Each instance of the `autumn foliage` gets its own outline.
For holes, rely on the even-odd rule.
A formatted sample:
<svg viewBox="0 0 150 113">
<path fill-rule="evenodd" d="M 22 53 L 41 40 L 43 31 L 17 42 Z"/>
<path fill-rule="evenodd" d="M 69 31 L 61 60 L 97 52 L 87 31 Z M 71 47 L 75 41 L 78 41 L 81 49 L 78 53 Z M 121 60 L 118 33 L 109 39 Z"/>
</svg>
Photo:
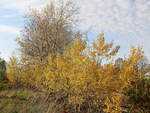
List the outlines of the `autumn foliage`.
<svg viewBox="0 0 150 113">
<path fill-rule="evenodd" d="M 86 41 L 82 39 L 82 35 L 78 35 L 78 39 L 69 47 L 65 47 L 63 54 L 57 53 L 53 54 L 49 54 L 48 58 L 41 62 L 35 64 L 31 64 L 30 59 L 22 56 L 19 60 L 13 57 L 10 61 L 8 67 L 8 78 L 12 84 L 16 85 L 24 86 L 37 89 L 47 94 L 55 97 L 58 101 L 58 102 L 63 104 L 63 108 L 69 112 L 84 113 L 98 113 L 102 112 L 109 113 L 119 113 L 126 112 L 125 103 L 128 96 L 124 93 L 124 89 L 131 87 L 133 82 L 134 82 L 138 79 L 145 77 L 146 72 L 142 72 L 138 70 L 138 66 L 137 64 L 139 60 L 143 57 L 143 50 L 140 48 L 132 48 L 128 57 L 124 58 L 117 58 L 117 54 L 119 50 L 120 46 L 114 46 L 114 42 L 106 43 L 104 36 L 102 35 L 95 41 L 93 43 L 92 47 L 88 47 Z"/>
</svg>

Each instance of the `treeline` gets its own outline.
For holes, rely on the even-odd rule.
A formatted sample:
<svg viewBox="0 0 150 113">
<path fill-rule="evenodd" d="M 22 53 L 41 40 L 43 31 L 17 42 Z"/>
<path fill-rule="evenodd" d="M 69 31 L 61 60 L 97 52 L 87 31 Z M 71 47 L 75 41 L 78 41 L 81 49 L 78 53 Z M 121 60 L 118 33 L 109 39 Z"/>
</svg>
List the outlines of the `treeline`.
<svg viewBox="0 0 150 113">
<path fill-rule="evenodd" d="M 16 88 L 23 87 L 31 89 L 36 91 L 45 93 L 49 98 L 53 98 L 57 105 L 61 105 L 62 111 L 66 111 L 68 113 L 150 113 L 150 80 L 148 74 L 150 70 L 149 64 L 144 60 L 144 53 L 141 47 L 135 47 L 131 48 L 130 52 L 128 57 L 118 58 L 117 53 L 119 52 L 120 46 L 114 46 L 114 41 L 108 42 L 105 41 L 104 35 L 100 35 L 97 39 L 90 44 L 93 45 L 89 47 L 86 40 L 81 32 L 75 29 L 75 25 L 77 25 L 77 9 L 73 3 L 69 1 L 70 2 L 62 2 L 58 4 L 51 3 L 41 10 L 32 10 L 26 17 L 25 26 L 21 33 L 22 35 L 17 41 L 20 47 L 20 51 L 21 55 L 20 58 L 11 57 L 7 67 L 6 77 L 11 85 Z M 5 72 L 6 68 L 1 69 L 5 71 L 0 71 L 1 76 L 2 76 L 1 72 Z M 1 66 L 4 63 L 0 63 Z M 58 113 L 59 109 L 56 113 Z"/>
</svg>

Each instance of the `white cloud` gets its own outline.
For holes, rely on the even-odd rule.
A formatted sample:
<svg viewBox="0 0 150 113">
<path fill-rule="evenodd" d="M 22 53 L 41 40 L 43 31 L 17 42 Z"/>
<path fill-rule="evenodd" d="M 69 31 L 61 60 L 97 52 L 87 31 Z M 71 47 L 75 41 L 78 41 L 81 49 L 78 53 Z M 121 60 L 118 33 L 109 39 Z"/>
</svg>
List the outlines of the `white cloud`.
<svg viewBox="0 0 150 113">
<path fill-rule="evenodd" d="M 110 36 L 115 36 L 120 42 L 120 44 L 124 44 L 122 43 L 127 42 L 127 43 L 123 45 L 127 47 L 123 47 L 126 48 L 132 45 L 142 45 L 145 51 L 146 57 L 147 55 L 150 59 L 150 29 L 150 0 L 91 0 L 76 0 L 76 1 L 80 7 L 81 6 L 79 18 L 82 20 L 79 27 L 82 31 L 88 30 L 91 26 L 92 30 L 91 28 L 92 33 L 96 33 L 97 34 L 103 32 L 109 35 Z"/>
<path fill-rule="evenodd" d="M 20 29 L 16 27 L 9 26 L 1 24 L 0 25 L 0 32 L 4 32 L 12 34 L 19 34 Z"/>
<path fill-rule="evenodd" d="M 149 14 L 150 8 L 150 1 L 142 0 L 99 0 L 77 0 L 77 2 L 81 7 L 81 12 L 80 16 L 82 20 L 81 25 L 81 29 L 84 30 L 88 29 L 91 26 L 96 26 L 93 28 L 93 32 L 98 33 L 98 32 L 107 31 L 114 33 L 114 32 L 117 33 L 119 32 L 123 34 L 133 33 L 135 36 L 138 32 L 138 34 L 143 34 L 143 32 L 149 32 L 150 22 L 150 12 Z"/>
<path fill-rule="evenodd" d="M 149 31 L 150 25 L 150 0 L 74 0 L 80 8 L 80 12 L 79 17 L 80 21 L 79 28 L 80 30 L 85 31 L 89 30 L 90 27 L 93 34 L 94 33 L 99 33 L 103 32 L 105 33 L 109 33 L 109 36 L 112 35 L 122 38 L 122 43 L 125 39 L 130 41 L 131 37 L 133 39 L 131 40 L 136 42 L 129 42 L 130 43 L 134 43 L 143 45 L 146 52 L 149 56 L 150 58 L 150 53 L 147 53 L 150 51 L 150 47 L 149 43 L 150 39 L 150 29 Z M 51 1 L 59 1 L 57 0 L 7 0 L 0 0 L 0 8 L 7 9 L 15 9 L 19 11 L 24 15 L 24 11 L 30 7 L 37 8 L 41 7 Z M 4 26 L 0 25 L 0 31 L 4 31 L 8 32 L 9 31 L 12 33 L 16 33 L 18 32 L 18 28 L 14 29 L 14 28 L 8 26 Z"/>
<path fill-rule="evenodd" d="M 0 15 L 0 18 L 4 18 L 2 19 L 9 18 L 15 18 L 16 16 L 16 14 L 2 14 L 4 15 Z"/>
<path fill-rule="evenodd" d="M 0 0 L 0 4 L 1 8 L 6 9 L 16 9 L 22 11 L 24 11 L 30 7 L 34 8 L 38 8 L 41 7 L 50 1 L 51 0 L 12 0 L 14 1 L 10 0 Z"/>
<path fill-rule="evenodd" d="M 91 0 L 75 0 L 75 1 L 80 8 L 80 13 L 79 18 L 81 21 L 79 28 L 84 31 L 88 30 L 92 25 L 93 28 L 93 32 L 98 33 L 107 31 L 111 33 L 117 33 L 126 34 L 131 33 L 135 35 L 138 33 L 138 34 L 142 34 L 146 32 L 149 32 L 150 22 L 150 12 L 149 14 L 150 8 L 150 0 Z M 57 0 L 9 0 L 0 0 L 0 7 L 4 9 L 16 9 L 19 11 L 24 11 L 30 7 L 37 8 L 44 6 L 46 4 L 51 1 L 59 1 Z"/>
</svg>

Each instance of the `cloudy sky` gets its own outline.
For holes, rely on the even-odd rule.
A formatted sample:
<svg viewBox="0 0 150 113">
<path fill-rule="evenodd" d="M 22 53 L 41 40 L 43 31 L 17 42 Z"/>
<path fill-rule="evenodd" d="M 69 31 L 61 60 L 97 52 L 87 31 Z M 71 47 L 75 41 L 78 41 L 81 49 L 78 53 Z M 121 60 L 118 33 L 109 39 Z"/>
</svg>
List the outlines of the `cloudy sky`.
<svg viewBox="0 0 150 113">
<path fill-rule="evenodd" d="M 88 35 L 92 40 L 96 38 L 98 34 L 103 32 L 104 33 L 107 40 L 115 40 L 116 44 L 122 45 L 121 46 L 120 55 L 122 56 L 126 56 L 129 49 L 132 46 L 138 45 L 143 46 L 145 52 L 145 56 L 147 56 L 150 60 L 150 0 L 74 0 L 74 1 L 80 7 L 79 12 L 80 12 L 79 16 L 80 22 L 78 26 L 79 29 L 84 32 L 89 31 Z M 23 28 L 24 20 L 24 15 L 28 8 L 40 8 L 42 7 L 50 1 L 55 1 L 53 0 L 0 0 L 0 52 L 0 56 L 6 59 L 6 60 L 12 55 L 17 53 L 17 48 L 18 48 L 14 40 L 18 35 L 19 37 L 19 31 Z"/>
</svg>

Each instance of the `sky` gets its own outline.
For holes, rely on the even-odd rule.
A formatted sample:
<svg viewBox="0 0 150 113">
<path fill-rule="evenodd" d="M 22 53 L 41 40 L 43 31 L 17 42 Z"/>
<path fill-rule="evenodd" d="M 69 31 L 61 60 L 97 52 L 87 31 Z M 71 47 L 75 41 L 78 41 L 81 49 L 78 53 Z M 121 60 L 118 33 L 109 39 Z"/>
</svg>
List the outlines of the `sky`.
<svg viewBox="0 0 150 113">
<path fill-rule="evenodd" d="M 120 45 L 121 47 L 119 55 L 122 56 L 127 56 L 130 48 L 133 46 L 142 46 L 145 52 L 145 56 L 149 59 L 150 59 L 150 0 L 74 0 L 74 1 L 77 5 L 79 7 L 79 11 L 78 18 L 80 20 L 77 28 L 83 32 L 87 32 L 88 30 L 88 37 L 92 40 L 96 39 L 96 38 L 100 33 L 104 33 L 107 41 L 114 40 L 116 45 Z M 10 56 L 19 54 L 18 53 L 18 47 L 15 41 L 14 42 L 15 38 L 20 36 L 20 32 L 24 25 L 24 17 L 25 13 L 30 9 L 28 8 L 36 8 L 40 9 L 41 8 L 51 1 L 56 1 L 54 0 L 0 0 L 0 57 L 4 58 L 4 59 L 8 60 Z"/>
</svg>

